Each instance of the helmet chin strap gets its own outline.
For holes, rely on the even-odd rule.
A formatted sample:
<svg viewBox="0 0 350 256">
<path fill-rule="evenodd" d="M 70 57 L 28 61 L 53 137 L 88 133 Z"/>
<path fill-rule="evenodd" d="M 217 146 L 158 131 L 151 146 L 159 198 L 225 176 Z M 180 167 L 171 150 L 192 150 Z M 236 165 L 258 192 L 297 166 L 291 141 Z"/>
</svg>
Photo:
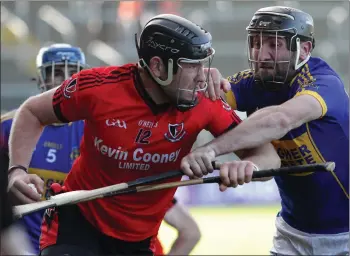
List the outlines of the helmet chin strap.
<svg viewBox="0 0 350 256">
<path fill-rule="evenodd" d="M 159 85 L 164 86 L 168 86 L 173 80 L 173 60 L 171 59 L 168 60 L 168 76 L 166 80 L 162 80 L 157 77 L 155 77 L 153 73 L 150 69 L 146 62 L 145 63 L 144 59 L 140 59 L 139 61 L 140 65 L 142 68 L 146 68 L 151 76 Z"/>
<path fill-rule="evenodd" d="M 197 98 L 192 102 L 188 102 L 190 103 L 184 102 L 180 102 L 180 104 L 177 104 L 176 108 L 181 112 L 183 112 L 187 111 L 197 105 L 198 101 L 198 98 Z M 185 103 L 187 104 L 184 104 Z"/>
<path fill-rule="evenodd" d="M 306 59 L 299 63 L 298 63 L 300 55 L 300 39 L 298 38 L 296 38 L 296 52 L 297 50 L 296 56 L 294 69 L 296 70 L 303 66 L 309 59 L 311 55 L 310 56 L 310 52 L 308 55 Z"/>
</svg>

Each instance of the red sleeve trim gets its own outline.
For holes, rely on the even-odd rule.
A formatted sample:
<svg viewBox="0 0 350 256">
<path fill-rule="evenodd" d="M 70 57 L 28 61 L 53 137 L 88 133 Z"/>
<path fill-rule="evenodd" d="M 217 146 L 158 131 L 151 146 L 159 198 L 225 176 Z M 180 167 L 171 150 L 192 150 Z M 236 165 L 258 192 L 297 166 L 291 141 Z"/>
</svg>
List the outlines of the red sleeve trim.
<svg viewBox="0 0 350 256">
<path fill-rule="evenodd" d="M 228 128 L 226 128 L 222 134 L 223 134 L 234 128 L 239 124 L 242 122 L 242 121 L 239 116 L 234 112 L 236 111 L 232 111 L 232 116 L 234 121 L 231 124 Z"/>
<path fill-rule="evenodd" d="M 64 117 L 61 110 L 60 103 L 59 103 L 57 104 L 56 104 L 53 106 L 54 112 L 55 113 L 57 118 L 62 122 L 65 123 L 69 123 L 70 121 Z"/>
</svg>

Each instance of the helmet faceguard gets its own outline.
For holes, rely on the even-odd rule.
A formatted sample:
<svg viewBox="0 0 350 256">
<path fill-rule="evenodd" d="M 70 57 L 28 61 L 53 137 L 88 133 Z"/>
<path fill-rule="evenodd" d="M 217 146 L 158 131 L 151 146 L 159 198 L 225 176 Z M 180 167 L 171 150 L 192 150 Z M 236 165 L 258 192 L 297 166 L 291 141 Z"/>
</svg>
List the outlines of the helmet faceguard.
<svg viewBox="0 0 350 256">
<path fill-rule="evenodd" d="M 212 47 L 212 53 L 208 56 L 202 59 L 195 59 L 179 58 L 177 62 L 177 69 L 176 80 L 174 81 L 174 85 L 177 89 L 176 100 L 176 105 L 179 110 L 184 111 L 188 110 L 192 108 L 198 104 L 200 98 L 199 94 L 203 93 L 207 90 L 209 78 L 211 64 L 214 57 L 215 51 Z M 196 79 L 197 83 L 192 83 L 192 86 L 186 87 L 186 81 L 190 80 L 186 78 L 186 69 L 193 70 L 193 73 L 202 78 Z M 208 69 L 208 71 L 205 75 L 204 71 L 204 67 Z"/>
<path fill-rule="evenodd" d="M 139 65 L 146 70 L 150 76 L 164 91 L 179 110 L 184 111 L 194 107 L 198 102 L 198 95 L 206 90 L 209 76 L 205 77 L 203 68 L 206 67 L 210 68 L 215 52 L 211 45 L 211 35 L 197 25 L 185 19 L 175 15 L 165 14 L 167 15 L 158 15 L 149 21 L 141 33 L 139 43 L 135 34 L 135 42 L 139 57 Z M 156 56 L 161 58 L 166 67 L 167 75 L 166 79 L 162 80 L 161 78 L 155 76 L 149 67 L 150 59 Z M 193 79 L 189 79 L 188 72 L 192 74 Z M 196 70 L 196 75 L 193 75 L 194 70 Z M 176 92 L 173 91 L 175 86 Z"/>
<path fill-rule="evenodd" d="M 60 62 L 56 62 L 52 61 L 51 63 L 47 63 L 38 68 L 38 86 L 42 93 L 43 92 L 49 90 L 60 85 L 63 81 L 68 79 L 74 74 L 82 70 L 85 67 L 79 61 L 75 63 L 70 62 L 67 60 Z"/>
<path fill-rule="evenodd" d="M 301 42 L 310 41 L 312 44 L 312 48 L 314 48 L 315 41 L 313 37 L 313 21 L 311 16 L 299 10 L 292 8 L 275 6 L 259 9 L 254 15 L 247 29 L 248 33 L 247 39 L 248 49 L 248 60 L 250 68 L 254 71 L 256 81 L 262 85 L 267 89 L 272 90 L 278 90 L 292 78 L 296 71 L 308 61 L 311 55 L 309 54 L 304 60 L 300 61 L 300 46 Z M 275 49 L 271 55 L 275 57 L 267 60 L 262 58 L 263 44 L 265 40 L 274 45 Z M 281 39 L 285 39 L 288 56 L 284 55 L 279 51 L 278 46 Z M 273 66 L 273 75 L 265 73 L 261 69 L 272 69 Z M 252 52 L 256 53 L 253 56 Z"/>
<path fill-rule="evenodd" d="M 87 67 L 85 60 L 85 56 L 83 52 L 79 48 L 71 46 L 67 44 L 55 44 L 48 47 L 42 48 L 39 52 L 36 63 L 37 65 L 38 87 L 42 93 L 43 92 L 58 86 L 65 80 L 72 76 L 73 74 L 78 72 Z"/>
</svg>

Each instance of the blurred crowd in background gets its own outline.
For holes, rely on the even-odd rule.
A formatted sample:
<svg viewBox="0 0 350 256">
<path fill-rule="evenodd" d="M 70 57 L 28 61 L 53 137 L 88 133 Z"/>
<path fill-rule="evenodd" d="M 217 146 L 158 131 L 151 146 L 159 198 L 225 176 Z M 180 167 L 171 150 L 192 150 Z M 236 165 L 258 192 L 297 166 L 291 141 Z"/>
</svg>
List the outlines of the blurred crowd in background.
<svg viewBox="0 0 350 256">
<path fill-rule="evenodd" d="M 246 28 L 255 11 L 260 8 L 272 5 L 285 5 L 301 9 L 309 13 L 313 16 L 315 27 L 316 46 L 312 55 L 325 59 L 340 75 L 348 91 L 349 87 L 349 27 L 349 1 L 343 1 L 161 1 L 93 1 L 1 1 L 1 113 L 17 108 L 27 97 L 38 93 L 36 83 L 32 78 L 36 76 L 35 57 L 41 47 L 56 43 L 66 43 L 78 46 L 85 52 L 87 63 L 91 66 L 118 65 L 137 61 L 136 49 L 134 45 L 134 34 L 139 33 L 146 20 L 155 15 L 162 13 L 171 13 L 180 15 L 193 21 L 209 30 L 213 37 L 213 45 L 216 51 L 213 65 L 218 68 L 224 76 L 232 75 L 238 71 L 248 68 L 246 49 Z M 274 181 L 270 181 L 270 185 L 258 183 L 252 184 L 236 189 L 234 193 L 220 193 L 215 185 L 198 186 L 179 189 L 178 196 L 185 202 L 189 204 L 226 204 L 236 202 L 277 202 L 279 198 Z M 196 145 L 202 144 L 212 138 L 206 133 L 201 133 Z M 205 193 L 196 193 L 205 188 Z M 195 194 L 200 196 L 191 196 Z"/>
</svg>

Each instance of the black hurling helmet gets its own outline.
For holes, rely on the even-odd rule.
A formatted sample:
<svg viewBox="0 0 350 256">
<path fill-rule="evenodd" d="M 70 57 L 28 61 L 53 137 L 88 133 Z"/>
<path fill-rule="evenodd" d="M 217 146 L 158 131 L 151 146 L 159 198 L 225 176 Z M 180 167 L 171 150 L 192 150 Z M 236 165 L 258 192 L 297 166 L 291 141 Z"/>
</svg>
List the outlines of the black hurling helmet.
<svg viewBox="0 0 350 256">
<path fill-rule="evenodd" d="M 292 52 L 295 52 L 295 63 L 293 69 L 297 70 L 305 64 L 310 59 L 310 54 L 306 59 L 299 63 L 300 51 L 300 42 L 310 41 L 312 44 L 312 50 L 315 46 L 314 31 L 314 24 L 313 19 L 309 14 L 294 8 L 282 6 L 273 6 L 259 9 L 254 15 L 250 22 L 249 26 L 245 29 L 248 31 L 248 59 L 250 68 L 254 71 L 256 65 L 263 62 L 274 65 L 274 70 L 276 74 L 276 65 L 283 63 L 288 65 L 286 74 L 278 78 L 274 75 L 270 81 L 258 81 L 256 82 L 261 83 L 270 89 L 277 89 L 287 82 L 288 78 L 288 71 L 292 62 Z M 260 47 L 262 44 L 262 40 L 263 36 L 273 36 L 276 40 L 276 45 L 275 60 L 271 61 L 264 61 L 260 60 L 261 46 L 259 50 L 259 55 L 258 59 L 254 59 L 251 55 L 251 50 L 253 47 L 253 38 L 259 36 L 260 36 Z M 278 52 L 277 45 L 277 37 L 285 37 L 290 54 L 289 60 L 277 61 Z"/>
<path fill-rule="evenodd" d="M 139 42 L 137 40 L 137 35 L 135 35 L 135 41 L 139 59 L 140 66 L 146 69 L 154 81 L 162 87 L 165 87 L 172 83 L 174 76 L 181 68 L 181 63 L 200 64 L 204 64 L 210 67 L 215 51 L 212 47 L 211 41 L 212 39 L 211 34 L 196 24 L 184 18 L 170 14 L 162 14 L 154 17 L 145 25 L 140 35 Z M 177 108 L 184 111 L 193 107 L 198 103 L 198 99 L 195 93 L 205 91 L 207 88 L 208 75 L 205 84 L 200 88 L 188 89 L 180 88 L 181 84 L 178 84 L 177 93 L 177 100 L 176 104 Z M 154 76 L 149 67 L 150 59 L 155 56 L 160 57 L 167 68 L 167 80 L 162 80 Z M 180 94 L 185 91 L 194 93 L 192 99 L 184 101 L 180 99 Z"/>
</svg>

